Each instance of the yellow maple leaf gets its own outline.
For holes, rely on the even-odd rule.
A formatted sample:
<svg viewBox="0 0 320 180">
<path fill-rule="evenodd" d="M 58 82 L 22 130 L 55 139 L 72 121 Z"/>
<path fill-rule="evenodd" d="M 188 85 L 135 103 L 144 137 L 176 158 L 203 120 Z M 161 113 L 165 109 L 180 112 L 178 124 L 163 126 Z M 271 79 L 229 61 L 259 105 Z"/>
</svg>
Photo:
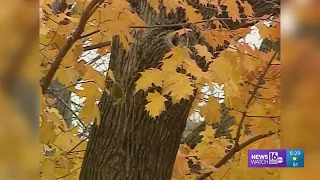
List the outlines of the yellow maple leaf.
<svg viewBox="0 0 320 180">
<path fill-rule="evenodd" d="M 191 85 L 190 78 L 187 76 L 183 74 L 177 73 L 171 73 L 169 78 L 164 79 L 163 92 L 164 94 L 168 94 L 171 92 L 170 96 L 172 97 L 172 101 L 173 103 L 177 103 L 180 102 L 181 99 L 190 99 L 190 96 L 192 96 L 194 92 L 193 91 L 195 88 Z"/>
<path fill-rule="evenodd" d="M 185 154 L 179 149 L 176 157 L 173 169 L 172 175 L 172 179 L 182 180 L 187 178 L 190 173 L 191 175 L 190 169 L 188 165 L 188 159 L 187 159 Z"/>
<path fill-rule="evenodd" d="M 206 62 L 208 63 L 213 61 L 213 55 L 208 51 L 207 47 L 203 45 L 198 44 L 194 46 L 197 51 L 198 55 L 202 57 L 205 57 Z"/>
<path fill-rule="evenodd" d="M 87 97 L 84 103 L 84 105 L 81 109 L 79 115 L 80 118 L 83 118 L 83 121 L 86 123 L 90 123 L 90 120 L 96 120 L 96 124 L 99 125 L 100 123 L 100 114 L 99 109 L 96 103 L 96 98 L 92 97 Z"/>
<path fill-rule="evenodd" d="M 249 17 L 247 18 L 254 17 L 254 12 L 251 5 L 246 1 L 243 1 L 242 3 L 242 7 L 243 5 L 245 15 Z"/>
<path fill-rule="evenodd" d="M 202 103 L 204 98 L 204 94 L 202 93 L 198 93 L 200 94 L 197 94 L 193 102 L 189 112 L 189 116 L 192 116 L 190 115 L 194 114 L 195 111 L 199 109 L 199 103 Z"/>
<path fill-rule="evenodd" d="M 259 30 L 259 35 L 260 33 L 261 38 L 267 38 L 273 41 L 274 41 L 278 38 L 280 38 L 280 25 L 278 25 L 275 27 L 268 27 L 262 22 L 260 22 L 257 26 Z"/>
<path fill-rule="evenodd" d="M 154 118 L 160 115 L 162 111 L 166 110 L 165 109 L 165 105 L 164 102 L 168 100 L 158 92 L 153 92 L 155 93 L 148 93 L 148 94 L 146 98 L 149 103 L 147 104 L 146 104 L 145 108 L 149 113 L 150 116 Z"/>
<path fill-rule="evenodd" d="M 97 22 L 94 27 L 98 27 L 101 29 L 105 29 L 101 33 L 100 38 L 97 34 L 97 38 L 101 41 L 103 36 L 103 40 L 112 40 L 113 36 L 119 35 L 120 41 L 125 49 L 129 49 L 129 43 L 133 41 L 133 37 L 130 33 L 131 29 L 128 27 L 133 25 L 137 25 L 146 26 L 145 22 L 141 20 L 137 14 L 130 12 L 131 8 L 129 3 L 125 1 L 121 1 L 117 0 L 118 1 L 111 1 L 107 6 L 99 7 L 89 20 L 90 21 Z"/>
<path fill-rule="evenodd" d="M 55 167 L 55 161 L 50 160 L 52 159 L 46 158 L 44 160 L 40 162 L 40 170 L 41 174 L 40 177 L 42 180 L 46 180 L 55 179 L 55 175 L 54 171 Z"/>
<path fill-rule="evenodd" d="M 254 104 L 249 107 L 247 113 L 248 111 L 248 115 L 251 115 L 249 114 L 254 115 L 265 116 L 266 114 L 266 112 L 264 104 L 260 102 L 255 102 Z"/>
<path fill-rule="evenodd" d="M 78 72 L 73 68 L 71 68 L 59 67 L 59 68 L 55 74 L 55 76 L 59 81 L 61 83 L 65 85 L 66 86 L 70 86 L 76 83 L 79 76 Z"/>
<path fill-rule="evenodd" d="M 162 61 L 163 65 L 161 67 L 162 71 L 165 72 L 176 72 L 177 67 L 180 67 L 181 65 L 185 60 L 186 59 L 191 59 L 190 55 L 190 51 L 187 47 L 183 46 L 177 46 L 173 48 L 167 53 L 166 53 Z"/>
<path fill-rule="evenodd" d="M 207 6 L 207 4 L 211 4 L 215 6 L 218 6 L 219 2 L 218 0 L 199 0 L 199 3 L 204 5 Z"/>
<path fill-rule="evenodd" d="M 204 142 L 210 144 L 214 139 L 215 130 L 209 125 L 206 125 L 206 127 L 205 131 L 203 131 L 199 134 L 203 136 L 202 142 Z"/>
<path fill-rule="evenodd" d="M 226 142 L 222 143 L 218 138 L 214 138 L 215 130 L 213 130 L 211 126 L 207 125 L 206 126 L 206 130 L 199 134 L 203 136 L 202 141 L 202 142 L 195 147 L 194 151 L 196 151 L 199 158 L 201 158 L 201 166 L 204 168 L 212 168 L 212 170 L 215 170 L 214 166 L 225 154 L 225 143 L 230 144 L 226 140 L 222 140 Z"/>
<path fill-rule="evenodd" d="M 52 122 L 55 126 L 60 128 L 62 130 L 67 130 L 67 126 L 65 122 L 59 112 L 56 108 L 47 108 L 42 114 L 43 120 L 47 122 Z"/>
<path fill-rule="evenodd" d="M 147 1 L 152 8 L 158 13 L 160 12 L 159 9 L 160 1 L 158 0 L 147 0 Z"/>
<path fill-rule="evenodd" d="M 98 86 L 99 87 L 102 89 L 106 88 L 105 87 L 105 84 L 106 76 L 102 74 L 96 70 L 91 66 L 90 65 L 86 65 L 86 70 L 87 70 L 84 76 L 83 75 L 83 80 L 93 80 Z"/>
<path fill-rule="evenodd" d="M 280 88 L 278 88 L 276 84 L 275 83 L 275 82 L 270 81 L 268 82 L 267 82 L 263 85 L 261 86 L 264 88 L 259 88 L 258 92 L 262 97 L 262 98 L 266 99 L 270 99 L 271 98 L 280 96 Z"/>
<path fill-rule="evenodd" d="M 181 4 L 181 2 L 177 1 L 167 0 L 163 0 L 163 5 L 167 8 L 167 12 L 168 14 L 171 10 L 172 9 L 175 13 L 176 8 L 180 6 Z M 160 12 L 159 9 L 160 1 L 158 0 L 147 0 L 147 1 L 154 10 L 159 13 Z"/>
<path fill-rule="evenodd" d="M 215 60 L 214 62 L 210 64 L 209 69 L 209 73 L 211 73 L 212 77 L 214 82 L 221 84 L 228 82 L 231 75 L 232 75 L 235 73 L 234 69 L 230 63 L 229 63 L 227 58 L 222 56 L 221 56 L 216 59 Z"/>
<path fill-rule="evenodd" d="M 53 123 L 49 122 L 42 122 L 42 126 L 40 128 L 40 137 L 39 141 L 40 143 L 45 144 L 54 143 L 56 136 L 55 132 L 54 131 L 54 127 Z"/>
<path fill-rule="evenodd" d="M 60 165 L 58 166 L 56 166 L 55 171 L 56 174 L 60 175 L 64 175 L 68 174 L 73 167 L 74 167 L 74 163 L 68 158 L 65 152 L 61 153 L 57 156 L 55 158 L 56 163 Z"/>
<path fill-rule="evenodd" d="M 82 84 L 83 90 L 80 90 L 76 89 L 72 91 L 77 94 L 77 95 L 81 97 L 85 97 L 89 99 L 91 98 L 97 100 L 99 100 L 101 96 L 101 92 L 99 91 L 99 87 L 96 83 L 91 82 L 85 83 Z"/>
<path fill-rule="evenodd" d="M 183 68 L 186 70 L 187 74 L 189 73 L 196 77 L 198 79 L 199 79 L 205 76 L 205 72 L 203 72 L 201 68 L 197 65 L 195 61 L 190 59 L 185 59 L 183 63 Z"/>
<path fill-rule="evenodd" d="M 208 100 L 204 106 L 200 107 L 200 112 L 201 116 L 204 116 L 206 120 L 207 124 L 211 125 L 216 122 L 219 122 L 222 116 L 221 111 L 221 106 L 218 102 L 216 98 L 211 96 Z"/>
<path fill-rule="evenodd" d="M 199 21 L 203 19 L 202 15 L 199 13 L 197 13 L 198 10 L 193 7 L 189 5 L 188 5 L 186 1 L 180 1 L 181 5 L 179 6 L 182 7 L 185 9 L 186 13 L 186 17 L 187 17 L 189 21 L 194 22 L 195 22 Z M 201 27 L 201 24 L 195 24 L 200 27 Z"/>
<path fill-rule="evenodd" d="M 280 130 L 280 125 L 278 121 L 280 118 L 280 114 L 267 114 L 266 111 L 265 105 L 266 104 L 262 103 L 255 102 L 248 110 L 248 115 L 251 120 L 250 123 L 251 127 L 250 127 L 255 133 L 256 134 L 269 133 L 267 132 L 272 131 L 276 132 L 279 128 Z M 278 117 L 279 117 L 279 118 L 275 118 Z"/>
<path fill-rule="evenodd" d="M 76 41 L 73 45 L 72 49 L 71 50 L 73 54 L 73 60 L 76 62 L 82 54 L 83 52 L 83 42 L 81 41 Z"/>
<path fill-rule="evenodd" d="M 135 93 L 136 93 L 140 90 L 147 91 L 149 87 L 151 87 L 153 83 L 156 86 L 162 86 L 163 78 L 164 80 L 164 75 L 162 71 L 158 69 L 151 69 L 140 73 L 141 75 L 141 76 L 136 82 Z"/>
<path fill-rule="evenodd" d="M 245 110 L 246 108 L 245 106 L 248 99 L 250 97 L 248 92 L 242 87 L 241 88 L 240 84 L 235 82 L 233 78 L 230 78 L 228 82 L 226 83 L 225 84 L 225 93 L 226 97 L 225 100 L 225 104 L 229 107 L 235 109 L 239 111 Z"/>
<path fill-rule="evenodd" d="M 224 45 L 224 41 L 231 41 L 230 33 L 227 29 L 211 30 L 210 29 L 208 30 L 201 31 L 202 38 L 203 37 L 206 41 L 208 44 L 214 48 L 216 48 L 218 46 L 222 46 Z"/>
<path fill-rule="evenodd" d="M 55 145 L 57 145 L 61 150 L 66 151 L 74 150 L 73 151 L 83 150 L 85 149 L 87 145 L 87 141 L 84 141 L 82 140 L 72 132 L 68 131 L 58 134 L 60 135 L 56 137 Z"/>
<path fill-rule="evenodd" d="M 80 171 L 80 167 L 82 166 L 77 165 L 79 166 L 74 166 L 74 168 L 70 169 L 69 168 L 69 172 L 65 174 L 63 175 L 67 177 L 64 177 L 64 180 L 75 180 L 79 179 Z"/>
<path fill-rule="evenodd" d="M 243 37 L 244 37 L 251 32 L 251 29 L 249 28 L 238 28 L 240 29 L 232 30 L 229 32 L 234 36 L 238 38 Z"/>
<path fill-rule="evenodd" d="M 43 112 L 46 108 L 47 103 L 46 100 L 45 96 L 42 94 L 41 90 L 37 91 L 39 92 L 40 102 L 40 112 L 39 113 Z"/>
<path fill-rule="evenodd" d="M 236 110 L 230 110 L 229 113 L 230 116 L 234 118 L 235 122 L 234 123 L 236 127 L 236 128 L 235 127 L 231 127 L 231 129 L 233 129 L 232 133 L 235 133 L 237 130 L 236 129 L 238 127 L 243 116 L 243 113 Z M 248 119 L 249 120 L 247 117 L 244 121 L 245 124 L 248 123 Z M 232 134 L 235 135 L 232 137 L 235 137 L 236 134 Z"/>
<path fill-rule="evenodd" d="M 256 71 L 259 67 L 258 65 L 259 61 L 258 60 L 253 58 L 253 57 L 246 55 L 245 53 L 239 52 L 240 58 L 239 65 L 240 63 L 240 68 L 242 68 L 243 69 L 245 73 L 243 74 L 249 74 L 249 75 L 256 72 Z"/>
</svg>

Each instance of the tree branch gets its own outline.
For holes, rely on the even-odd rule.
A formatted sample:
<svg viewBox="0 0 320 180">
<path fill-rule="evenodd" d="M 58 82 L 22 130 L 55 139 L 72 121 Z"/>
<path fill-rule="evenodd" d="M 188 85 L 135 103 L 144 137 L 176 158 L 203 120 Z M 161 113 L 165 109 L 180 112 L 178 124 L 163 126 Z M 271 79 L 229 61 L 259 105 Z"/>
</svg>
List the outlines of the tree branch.
<svg viewBox="0 0 320 180">
<path fill-rule="evenodd" d="M 235 146 L 221 159 L 215 164 L 215 168 L 218 168 L 225 164 L 228 160 L 234 156 L 236 152 L 237 152 L 254 142 L 272 135 L 276 133 L 271 131 L 267 134 L 262 134 L 254 137 L 241 144 L 239 144 L 239 140 L 241 135 L 240 131 L 241 131 L 244 121 L 247 116 L 247 110 L 243 112 L 242 111 L 242 116 L 238 127 L 235 139 Z M 248 109 L 253 100 L 257 93 L 260 86 L 263 82 L 263 80 L 273 61 L 277 54 L 277 52 L 274 53 L 274 54 L 267 64 L 266 68 L 259 78 L 257 84 L 256 84 L 252 93 L 246 104 L 246 109 Z M 200 175 L 196 180 L 203 180 L 211 175 L 213 173 L 212 171 L 207 173 Z"/>
<path fill-rule="evenodd" d="M 48 89 L 49 92 L 63 104 L 76 118 L 78 121 L 82 126 L 83 127 L 85 127 L 84 123 L 83 123 L 76 113 L 71 109 L 67 103 L 62 100 L 59 96 L 54 93 L 56 92 L 51 91 L 53 90 Z"/>
<path fill-rule="evenodd" d="M 159 25 L 143 26 L 129 26 L 129 28 L 172 28 L 181 27 L 181 28 L 192 25 L 193 24 L 198 24 L 210 21 L 228 20 L 232 20 L 232 18 L 215 18 L 213 19 L 207 19 L 199 21 L 193 22 L 182 23 L 174 24 L 167 24 Z M 270 19 L 264 18 L 250 18 L 252 19 L 246 18 L 239 18 L 242 20 L 252 20 L 250 19 L 257 20 L 268 20 Z M 275 21 L 279 23 L 281 22 Z"/>
<path fill-rule="evenodd" d="M 74 170 L 67 174 L 63 176 L 56 178 L 56 180 L 64 178 L 70 175 L 74 172 L 82 168 L 80 167 L 75 169 Z"/>
<path fill-rule="evenodd" d="M 55 91 L 57 92 L 58 91 L 62 91 L 74 86 L 78 85 L 79 84 L 91 83 L 95 81 L 92 80 L 89 80 L 85 81 L 79 81 L 75 83 L 65 87 L 61 88 Z"/>
<path fill-rule="evenodd" d="M 60 51 L 59 52 L 46 75 L 43 80 L 41 86 L 42 90 L 42 94 L 45 94 L 47 89 L 60 65 L 63 59 L 74 43 L 81 38 L 81 34 L 82 34 L 85 28 L 85 26 L 92 13 L 92 10 L 98 5 L 102 4 L 105 1 L 101 0 L 92 0 L 85 9 L 83 13 L 80 18 L 79 24 L 78 26 L 71 35 L 67 39 L 64 45 Z"/>
<path fill-rule="evenodd" d="M 96 30 L 94 31 L 89 33 L 81 36 L 80 39 L 82 39 L 90 36 L 99 32 L 100 32 L 100 30 Z"/>
<path fill-rule="evenodd" d="M 82 49 L 85 51 L 87 51 L 99 48 L 105 47 L 111 45 L 111 41 L 106 41 L 104 42 L 88 46 L 86 46 Z"/>
<path fill-rule="evenodd" d="M 73 150 L 74 150 L 85 141 L 89 138 L 86 137 L 83 139 L 71 149 L 66 153 L 69 154 L 73 152 Z"/>
<path fill-rule="evenodd" d="M 263 116 L 255 115 L 246 115 L 246 117 L 257 118 L 271 118 L 271 119 L 275 118 L 279 118 L 282 116 L 265 116 L 261 115 Z"/>
<path fill-rule="evenodd" d="M 272 63 L 272 62 L 275 58 L 277 54 L 277 52 L 274 53 L 274 54 L 267 64 L 267 66 L 264 71 L 259 78 L 257 83 L 254 88 L 253 93 L 252 91 L 251 95 L 246 104 L 246 109 L 248 109 L 253 100 L 257 93 L 260 86 L 263 82 L 266 75 Z M 239 144 L 239 140 L 241 135 L 240 131 L 241 131 L 243 124 L 244 121 L 247 114 L 247 111 L 246 111 L 242 113 L 242 117 L 239 124 L 236 135 L 235 142 L 235 147 L 238 148 Z"/>
</svg>

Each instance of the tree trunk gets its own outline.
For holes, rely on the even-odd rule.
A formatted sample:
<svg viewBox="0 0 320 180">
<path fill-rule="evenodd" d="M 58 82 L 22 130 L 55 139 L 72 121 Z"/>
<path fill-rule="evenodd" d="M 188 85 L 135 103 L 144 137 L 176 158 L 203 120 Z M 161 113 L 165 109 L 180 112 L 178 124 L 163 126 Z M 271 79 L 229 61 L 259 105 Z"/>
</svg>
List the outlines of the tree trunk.
<svg viewBox="0 0 320 180">
<path fill-rule="evenodd" d="M 166 180 L 171 178 L 172 170 L 175 158 L 191 105 L 192 101 L 183 100 L 177 104 L 166 103 L 166 111 L 160 115 L 157 119 L 152 119 L 145 110 L 145 104 L 147 103 L 145 99 L 146 93 L 140 91 L 134 96 L 134 83 L 137 79 L 138 73 L 148 68 L 155 67 L 169 49 L 165 39 L 168 31 L 157 29 L 159 30 L 150 30 L 143 33 L 144 38 L 139 38 L 127 54 L 119 44 L 119 38 L 116 36 L 113 40 L 110 64 L 110 68 L 114 71 L 116 78 L 124 88 L 126 96 L 123 104 L 113 105 L 114 101 L 111 97 L 104 94 L 101 100 L 100 107 L 102 124 L 98 127 L 94 127 L 90 139 L 84 160 L 80 178 L 82 180 L 87 180 L 91 179 L 98 180 L 102 179 L 111 180 Z"/>
<path fill-rule="evenodd" d="M 71 110 L 71 91 L 70 91 L 63 85 L 57 80 L 55 80 L 50 84 L 49 89 L 51 89 L 54 93 L 55 91 L 55 95 L 51 94 L 53 93 L 48 93 L 49 97 L 50 97 L 57 100 L 56 101 L 53 105 L 59 111 L 66 123 L 68 127 L 71 127 L 72 125 L 72 121 L 73 115 Z M 59 99 L 56 98 L 58 97 Z"/>
<path fill-rule="evenodd" d="M 177 104 L 166 102 L 166 111 L 155 119 L 151 118 L 145 110 L 146 99 L 146 93 L 141 91 L 134 95 L 135 81 L 138 80 L 139 73 L 146 69 L 158 66 L 164 56 L 172 47 L 173 43 L 167 38 L 168 33 L 174 31 L 167 29 L 149 29 L 133 33 L 136 40 L 130 47 L 130 51 L 126 52 L 120 43 L 118 35 L 112 39 L 112 48 L 109 67 L 114 73 L 116 78 L 122 86 L 125 94 L 125 99 L 122 104 L 112 105 L 115 101 L 104 92 L 99 105 L 101 116 L 101 123 L 99 127 L 95 126 L 92 131 L 84 159 L 80 176 L 81 180 L 169 180 L 171 179 L 173 166 L 180 142 L 186 123 L 190 108 L 193 101 L 182 100 Z M 181 23 L 185 18 L 184 10 L 178 10 L 176 14 L 171 13 L 167 16 L 162 9 L 160 14 L 156 14 L 152 9 L 148 7 L 145 1 L 136 0 L 131 2 L 134 7 L 139 7 L 139 15 L 149 25 L 159 22 L 164 23 Z M 194 36 L 190 36 L 190 44 L 198 43 L 199 33 Z"/>
<path fill-rule="evenodd" d="M 181 100 L 179 104 L 166 103 L 166 111 L 155 119 L 149 117 L 148 113 L 145 110 L 146 98 L 146 93 L 140 91 L 134 95 L 135 81 L 139 78 L 139 73 L 149 68 L 158 66 L 165 53 L 169 51 L 173 43 L 168 41 L 167 36 L 172 30 L 161 28 L 149 29 L 134 33 L 135 41 L 127 52 L 123 49 L 118 36 L 114 37 L 112 41 L 112 48 L 109 68 L 114 72 L 116 79 L 122 87 L 125 95 L 123 104 L 112 105 L 116 100 L 104 93 L 101 99 L 99 106 L 101 114 L 101 123 L 99 127 L 94 126 L 92 130 L 80 173 L 80 180 L 170 180 L 175 159 L 186 123 L 188 115 L 193 99 L 189 100 Z M 129 0 L 133 8 L 148 25 L 160 24 L 179 23 L 186 21 L 184 11 L 178 9 L 176 14 L 172 13 L 166 15 L 164 6 L 160 7 L 160 13 L 156 14 L 148 5 L 145 0 Z M 195 32 L 189 36 L 188 46 L 191 46 L 200 42 L 204 43 L 199 34 Z M 205 67 L 199 59 L 195 58 L 198 65 L 204 69 Z"/>
</svg>

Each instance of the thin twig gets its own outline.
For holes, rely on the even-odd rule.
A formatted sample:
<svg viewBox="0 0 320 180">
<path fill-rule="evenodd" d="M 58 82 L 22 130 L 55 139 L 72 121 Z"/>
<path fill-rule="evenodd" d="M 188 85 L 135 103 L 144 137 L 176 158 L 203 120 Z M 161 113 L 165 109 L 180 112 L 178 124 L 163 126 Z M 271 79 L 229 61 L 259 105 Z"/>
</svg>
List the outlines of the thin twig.
<svg viewBox="0 0 320 180">
<path fill-rule="evenodd" d="M 76 118 L 83 128 L 85 126 L 83 122 L 82 121 L 78 116 L 71 108 L 72 107 L 68 107 L 70 106 L 65 102 L 57 95 L 52 90 L 48 89 L 48 91 L 54 95 L 56 99 L 57 98 L 71 113 L 76 117 Z"/>
<path fill-rule="evenodd" d="M 220 179 L 223 179 L 230 169 L 230 167 L 228 167 L 228 168 L 225 172 L 221 177 Z"/>
<path fill-rule="evenodd" d="M 59 133 L 55 136 L 58 136 L 63 133 L 69 132 L 76 128 L 78 126 L 74 126 L 68 130 L 64 131 L 63 130 Z"/>
<path fill-rule="evenodd" d="M 92 65 L 102 57 L 101 55 L 97 55 L 97 56 L 93 58 L 93 59 L 88 62 L 88 65 Z"/>
<path fill-rule="evenodd" d="M 67 154 L 68 154 L 72 153 L 74 149 L 75 149 L 85 141 L 87 140 L 87 137 L 84 138 L 84 139 L 80 141 L 80 142 L 67 152 Z"/>
<path fill-rule="evenodd" d="M 246 115 L 246 117 L 257 118 L 272 118 L 270 119 L 275 118 L 279 118 L 282 116 L 266 116 L 252 115 Z"/>
<path fill-rule="evenodd" d="M 84 150 L 79 150 L 70 152 L 67 154 L 77 153 L 86 151 L 86 149 L 82 149 Z"/>
<path fill-rule="evenodd" d="M 82 49 L 85 51 L 87 51 L 99 48 L 105 47 L 111 45 L 111 41 L 107 41 L 103 42 L 96 44 L 88 46 L 86 46 Z"/>
<path fill-rule="evenodd" d="M 74 172 L 82 168 L 80 167 L 78 168 L 63 176 L 56 178 L 56 180 L 64 178 L 70 175 Z"/>
<path fill-rule="evenodd" d="M 84 35 L 80 36 L 80 39 L 82 39 L 90 36 L 99 32 L 100 32 L 100 30 L 96 30 L 94 31 Z"/>
<path fill-rule="evenodd" d="M 82 84 L 94 82 L 93 80 L 89 80 L 85 81 L 80 81 L 70 85 L 57 90 L 55 91 L 62 91 L 74 86 L 79 85 L 77 84 Z"/>
<path fill-rule="evenodd" d="M 174 24 L 167 24 L 159 25 L 143 26 L 129 26 L 129 28 L 173 28 L 180 27 L 182 28 L 193 24 L 197 24 L 206 22 L 210 21 L 225 20 L 233 20 L 230 18 L 216 18 L 214 19 L 207 19 L 199 21 L 193 22 L 182 23 Z M 262 18 L 240 18 L 240 20 L 252 20 L 250 19 L 259 20 L 268 20 L 270 19 Z"/>
<path fill-rule="evenodd" d="M 279 96 L 274 96 L 270 98 L 264 98 L 256 96 L 255 97 L 256 99 L 263 100 L 273 100 Z"/>
</svg>

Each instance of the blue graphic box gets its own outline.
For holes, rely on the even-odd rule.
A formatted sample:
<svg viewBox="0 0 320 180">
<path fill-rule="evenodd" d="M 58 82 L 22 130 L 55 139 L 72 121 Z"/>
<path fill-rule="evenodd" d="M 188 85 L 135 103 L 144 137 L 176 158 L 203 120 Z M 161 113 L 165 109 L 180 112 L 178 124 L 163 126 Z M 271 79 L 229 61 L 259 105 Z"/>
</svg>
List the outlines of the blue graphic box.
<svg viewBox="0 0 320 180">
<path fill-rule="evenodd" d="M 303 168 L 304 166 L 304 150 L 294 149 L 289 149 L 291 150 L 286 150 L 286 167 L 293 168 Z"/>
<path fill-rule="evenodd" d="M 286 150 L 278 150 L 274 149 L 276 150 L 248 150 L 248 167 L 276 167 L 274 168 L 286 167 Z"/>
</svg>

